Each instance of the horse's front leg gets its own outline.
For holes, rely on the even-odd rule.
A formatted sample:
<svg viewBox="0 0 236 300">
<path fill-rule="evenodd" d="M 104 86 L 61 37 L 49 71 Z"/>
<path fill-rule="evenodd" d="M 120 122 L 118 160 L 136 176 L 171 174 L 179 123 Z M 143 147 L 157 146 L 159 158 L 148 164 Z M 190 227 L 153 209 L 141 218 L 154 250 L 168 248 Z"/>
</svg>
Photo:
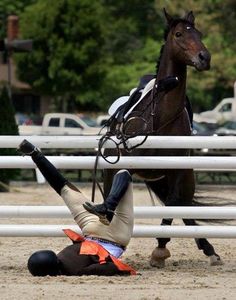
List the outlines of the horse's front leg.
<svg viewBox="0 0 236 300">
<path fill-rule="evenodd" d="M 150 264 L 152 267 L 163 268 L 165 267 L 165 260 L 171 256 L 170 251 L 166 248 L 166 244 L 172 239 L 168 238 L 157 238 L 158 244 L 158 245 L 152 252 L 150 260 Z M 161 225 L 171 225 L 173 219 L 163 219 L 161 223 Z"/>
<path fill-rule="evenodd" d="M 213 246 L 209 243 L 207 239 L 203 238 L 196 238 L 195 241 L 197 245 L 199 250 L 202 250 L 205 255 L 209 257 L 211 266 L 222 265 L 223 263 L 220 257 L 215 251 Z M 183 219 L 184 224 L 188 226 L 198 226 L 198 225 L 195 220 L 191 219 Z"/>
<path fill-rule="evenodd" d="M 171 256 L 170 251 L 166 248 L 166 244 L 170 241 L 170 238 L 157 238 L 158 244 L 158 245 L 153 251 L 151 255 L 150 264 L 150 265 L 154 267 L 163 268 L 165 265 L 165 260 Z M 147 186 L 151 188 L 154 193 L 158 196 L 161 202 L 166 203 L 169 191 L 168 184 L 168 180 L 166 176 L 158 180 L 154 181 L 147 181 L 145 182 Z M 163 219 L 161 223 L 161 225 L 171 225 L 173 219 Z"/>
<path fill-rule="evenodd" d="M 161 196 L 160 200 L 167 206 L 177 206 L 190 205 L 192 201 L 195 189 L 195 184 L 193 172 L 192 170 L 174 170 L 169 172 L 169 173 L 165 178 L 161 179 L 156 186 L 155 190 L 156 194 Z M 165 265 L 165 261 L 170 255 L 170 251 L 166 248 L 166 244 L 170 241 L 170 238 L 157 238 L 158 245 L 153 251 L 151 255 L 150 265 L 156 267 L 163 268 Z M 161 225 L 171 225 L 173 219 L 163 219 Z M 159 192 L 160 188 L 157 187 L 161 185 L 161 195 Z"/>
</svg>

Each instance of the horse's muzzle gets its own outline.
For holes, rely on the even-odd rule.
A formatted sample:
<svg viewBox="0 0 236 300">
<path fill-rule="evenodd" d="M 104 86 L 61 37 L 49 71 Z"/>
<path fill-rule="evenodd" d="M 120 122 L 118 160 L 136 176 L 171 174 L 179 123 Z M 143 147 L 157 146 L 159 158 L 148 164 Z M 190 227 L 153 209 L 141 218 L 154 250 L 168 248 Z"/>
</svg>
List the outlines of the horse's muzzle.
<svg viewBox="0 0 236 300">
<path fill-rule="evenodd" d="M 196 58 L 195 56 L 194 62 L 193 60 L 195 68 L 199 71 L 209 70 L 210 68 L 211 56 L 209 52 L 207 51 L 200 51 L 197 56 Z"/>
</svg>

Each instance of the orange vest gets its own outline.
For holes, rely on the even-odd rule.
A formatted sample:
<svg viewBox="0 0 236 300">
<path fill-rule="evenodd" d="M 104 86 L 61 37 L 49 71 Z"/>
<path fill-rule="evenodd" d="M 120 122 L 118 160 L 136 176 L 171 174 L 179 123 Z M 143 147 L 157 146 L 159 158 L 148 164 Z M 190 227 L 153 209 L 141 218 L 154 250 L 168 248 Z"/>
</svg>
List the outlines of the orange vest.
<svg viewBox="0 0 236 300">
<path fill-rule="evenodd" d="M 69 229 L 63 229 L 64 232 L 72 241 L 77 242 L 81 242 L 80 254 L 91 255 L 97 255 L 99 258 L 99 263 L 102 264 L 106 263 L 106 258 L 109 256 L 120 271 L 126 271 L 130 272 L 131 275 L 136 275 L 136 271 L 128 265 L 124 263 L 120 260 L 117 258 L 113 256 L 103 247 L 99 244 L 93 241 L 89 240 L 85 240 L 84 237 L 73 231 Z"/>
</svg>

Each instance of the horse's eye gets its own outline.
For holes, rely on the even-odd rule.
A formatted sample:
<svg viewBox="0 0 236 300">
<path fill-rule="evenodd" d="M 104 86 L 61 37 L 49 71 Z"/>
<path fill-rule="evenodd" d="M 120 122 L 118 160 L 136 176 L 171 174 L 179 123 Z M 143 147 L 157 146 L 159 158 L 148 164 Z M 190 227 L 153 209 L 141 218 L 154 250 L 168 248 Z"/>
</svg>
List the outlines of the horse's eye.
<svg viewBox="0 0 236 300">
<path fill-rule="evenodd" d="M 178 37 L 182 36 L 182 33 L 181 32 L 177 32 L 176 31 L 175 36 Z"/>
</svg>

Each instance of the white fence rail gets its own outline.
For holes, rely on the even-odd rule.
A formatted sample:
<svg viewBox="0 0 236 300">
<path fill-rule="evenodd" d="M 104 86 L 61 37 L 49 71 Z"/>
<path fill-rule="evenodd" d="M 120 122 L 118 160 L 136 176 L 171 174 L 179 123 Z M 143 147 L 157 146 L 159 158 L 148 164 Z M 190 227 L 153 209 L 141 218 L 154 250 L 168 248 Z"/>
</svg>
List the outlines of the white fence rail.
<svg viewBox="0 0 236 300">
<path fill-rule="evenodd" d="M 175 169 L 187 169 L 189 168 L 207 170 L 236 170 L 236 157 L 207 157 L 203 156 L 191 157 L 180 157 L 173 156 L 153 157 L 147 156 L 138 161 L 136 157 L 121 157 L 118 163 L 114 165 L 109 164 L 102 159 L 99 160 L 98 168 L 127 168 L 134 169 L 138 168 Z M 134 225 L 133 237 L 193 237 L 198 238 L 202 237 L 209 238 L 236 238 L 236 226 L 166 226 L 144 225 Z M 135 218 L 171 218 L 236 219 L 236 207 L 145 207 L 135 207 Z M 140 148 L 158 148 L 162 149 L 169 148 L 182 149 L 186 148 L 193 149 L 195 148 L 236 149 L 236 137 L 194 137 L 160 136 L 156 137 L 150 136 L 147 140 Z M 100 137 L 96 136 L 57 137 L 31 136 L 0 136 L 0 148 L 17 148 L 21 141 L 25 138 L 40 148 L 60 148 L 66 149 L 78 148 L 96 148 Z M 77 225 L 35 225 L 31 224 L 25 225 L 0 224 L 0 236 L 34 237 L 39 236 L 64 236 L 62 229 L 70 228 L 80 233 Z M 69 210 L 65 207 L 40 207 L 24 206 L 20 207 L 6 206 L 0 206 L 0 218 L 37 218 L 41 217 L 50 218 L 66 218 L 71 216 Z M 94 167 L 95 157 L 91 156 L 75 157 L 59 157 L 51 156 L 47 158 L 58 168 L 65 169 L 91 169 Z M 2 156 L 0 159 L 0 168 L 36 168 L 30 157 L 13 156 Z M 132 146 L 140 142 L 144 138 L 138 137 L 128 141 Z M 106 142 L 106 148 L 110 148 L 114 147 L 114 143 Z"/>
<path fill-rule="evenodd" d="M 142 237 L 146 238 L 151 237 L 200 238 L 236 238 L 236 226 L 179 226 L 141 225 L 135 224 L 132 237 Z M 135 219 L 166 218 L 190 218 L 213 219 L 236 219 L 236 207 L 147 207 L 134 207 L 134 213 Z M 11 237 L 64 237 L 63 229 L 69 228 L 81 234 L 81 232 L 78 226 L 73 224 L 68 225 L 56 225 L 26 224 L 28 225 L 19 224 L 15 225 L 11 224 L 0 224 L 0 237 L 6 236 Z M 50 218 L 70 218 L 72 217 L 69 210 L 66 206 L 0 206 L 0 218 Z"/>
<path fill-rule="evenodd" d="M 236 219 L 236 207 L 191 207 L 187 206 L 177 207 L 172 207 L 156 206 L 152 207 L 146 206 L 135 206 L 134 209 L 134 215 L 135 219 L 170 218 L 207 219 Z M 0 208 L 0 218 L 72 218 L 71 214 L 69 210 L 66 206 L 5 206 L 1 205 Z"/>
<path fill-rule="evenodd" d="M 185 238 L 191 238 L 189 237 L 200 238 L 236 238 L 236 226 L 171 226 L 149 225 L 136 225 L 135 224 L 132 237 L 140 237 L 144 238 L 155 237 Z M 24 225 L 20 224 L 14 225 L 8 225 L 0 225 L 0 237 L 64 237 L 63 229 L 69 228 L 79 233 L 81 233 L 77 225 L 38 225 L 30 224 Z"/>
<path fill-rule="evenodd" d="M 168 148 L 191 149 L 207 148 L 212 149 L 212 148 L 217 149 L 236 149 L 236 138 L 233 136 L 226 136 L 222 137 L 216 136 L 149 136 L 144 144 L 139 146 L 139 148 L 147 148 L 151 149 L 155 148 L 162 149 Z M 25 138 L 35 145 L 40 148 L 61 148 L 66 149 L 81 148 L 79 149 L 88 148 L 95 148 L 98 146 L 99 136 L 0 136 L 0 148 L 17 148 L 24 138 Z M 131 146 L 137 145 L 141 141 L 143 141 L 143 137 L 138 137 L 128 140 Z M 106 148 L 113 148 L 115 144 L 110 141 L 106 142 Z M 113 139 L 117 141 L 116 137 Z"/>
<path fill-rule="evenodd" d="M 125 168 L 130 169 L 181 169 L 222 170 L 236 170 L 236 157 L 200 156 L 158 156 L 142 156 L 142 159 L 138 159 L 134 156 L 124 156 L 115 164 L 111 164 L 100 158 L 98 164 L 98 169 L 121 169 Z M 93 169 L 95 162 L 95 156 L 49 156 L 47 157 L 58 169 Z M 28 169 L 37 168 L 30 157 L 12 156 L 0 156 L 0 168 L 15 168 Z M 110 161 L 115 161 L 116 157 L 109 157 Z"/>
</svg>

